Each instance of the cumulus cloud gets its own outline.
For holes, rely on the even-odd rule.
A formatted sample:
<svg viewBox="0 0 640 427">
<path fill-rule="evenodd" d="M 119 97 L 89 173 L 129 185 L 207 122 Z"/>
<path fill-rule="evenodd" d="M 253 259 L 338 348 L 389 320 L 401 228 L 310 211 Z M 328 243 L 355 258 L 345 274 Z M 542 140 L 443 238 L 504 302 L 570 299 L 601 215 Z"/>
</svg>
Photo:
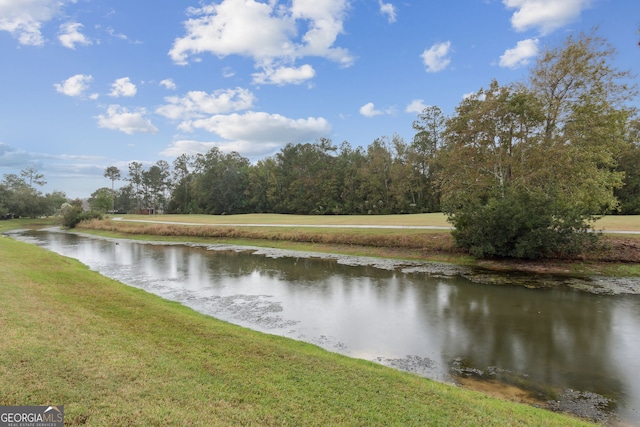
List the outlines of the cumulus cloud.
<svg viewBox="0 0 640 427">
<path fill-rule="evenodd" d="M 441 43 L 437 43 L 423 52 L 421 56 L 427 72 L 438 72 L 444 70 L 449 65 L 450 61 L 449 55 L 451 47 L 451 41 Z"/>
<path fill-rule="evenodd" d="M 172 79 L 165 79 L 161 81 L 160 82 L 159 84 L 169 90 L 175 90 L 177 87 L 175 83 Z"/>
<path fill-rule="evenodd" d="M 147 112 L 143 107 L 134 111 L 130 111 L 126 108 L 119 105 L 110 105 L 107 110 L 106 114 L 97 116 L 99 127 L 108 129 L 117 130 L 130 135 L 136 133 L 157 133 L 158 129 L 146 117 Z"/>
<path fill-rule="evenodd" d="M 279 149 L 288 143 L 301 143 L 311 141 L 330 134 L 331 127 L 328 121 L 321 117 L 317 118 L 311 117 L 304 119 L 293 119 L 277 114 L 250 111 L 242 114 L 215 115 L 205 119 L 195 120 L 183 126 L 183 130 L 189 131 L 200 129 L 216 134 L 220 139 L 214 142 L 205 142 L 186 139 L 182 139 L 174 142 L 160 154 L 170 156 L 178 156 L 183 153 L 194 154 L 207 152 L 213 147 L 217 147 L 226 152 L 237 151 L 248 157 L 256 160 L 265 156 L 274 154 Z"/>
<path fill-rule="evenodd" d="M 75 44 L 88 45 L 93 43 L 85 37 L 80 31 L 83 27 L 82 23 L 71 22 L 67 22 L 69 23 L 62 24 L 59 31 L 58 38 L 60 42 L 63 46 L 71 49 L 75 49 Z"/>
<path fill-rule="evenodd" d="M 334 46 L 336 39 L 343 31 L 343 23 L 348 5 L 348 0 L 294 0 L 290 6 L 281 5 L 274 1 L 260 2 L 253 0 L 223 0 L 218 4 L 212 4 L 186 10 L 191 17 L 184 23 L 186 35 L 175 40 L 169 54 L 176 64 L 186 65 L 191 57 L 207 53 L 222 57 L 233 55 L 239 55 L 252 58 L 259 69 L 264 69 L 264 79 L 269 81 L 269 70 L 297 70 L 292 81 L 299 82 L 301 71 L 306 73 L 310 70 L 304 66 L 299 68 L 291 67 L 297 59 L 307 56 L 323 57 L 347 66 L 352 64 L 353 59 L 348 50 Z M 298 34 L 298 27 L 307 28 L 303 35 Z M 281 78 L 279 82 L 287 82 Z"/>
<path fill-rule="evenodd" d="M 254 144 L 269 143 L 276 143 L 283 145 L 290 142 L 295 143 L 313 140 L 331 133 L 331 127 L 328 121 L 323 118 L 292 119 L 281 115 L 250 111 L 242 114 L 216 115 L 183 123 L 182 130 L 189 131 L 196 129 L 201 129 L 218 135 L 228 141 L 250 141 Z"/>
<path fill-rule="evenodd" d="M 518 42 L 514 48 L 506 50 L 504 54 L 500 58 L 499 65 L 502 67 L 511 68 L 515 68 L 529 64 L 531 58 L 535 57 L 538 53 L 538 39 L 527 39 Z"/>
<path fill-rule="evenodd" d="M 390 3 L 385 3 L 381 0 L 379 0 L 380 11 L 382 14 L 387 16 L 388 18 L 389 23 L 393 23 L 396 22 L 396 9 L 394 5 Z"/>
<path fill-rule="evenodd" d="M 257 160 L 273 154 L 282 147 L 282 143 L 277 141 L 255 143 L 251 141 L 236 140 L 232 141 L 224 141 L 206 142 L 186 139 L 188 140 L 179 140 L 175 141 L 159 154 L 171 157 L 177 157 L 183 154 L 195 155 L 201 153 L 203 154 L 215 147 L 219 148 L 222 152 L 230 152 L 235 151 L 241 153 L 245 157 Z"/>
<path fill-rule="evenodd" d="M 372 117 L 380 115 L 384 114 L 383 113 L 382 111 L 376 109 L 374 103 L 369 102 L 361 107 L 359 110 L 360 114 L 366 117 Z"/>
<path fill-rule="evenodd" d="M 424 100 L 420 99 L 415 99 L 410 102 L 405 109 L 405 112 L 410 113 L 422 113 L 423 110 L 428 107 L 424 102 Z"/>
<path fill-rule="evenodd" d="M 359 111 L 361 115 L 371 118 L 372 117 L 385 114 L 391 115 L 395 114 L 395 107 L 390 107 L 384 110 L 380 110 L 375 107 L 374 103 L 370 102 L 360 107 Z"/>
<path fill-rule="evenodd" d="M 263 72 L 253 74 L 253 82 L 259 84 L 272 84 L 280 86 L 287 84 L 300 84 L 311 79 L 315 76 L 315 70 L 309 64 L 305 64 L 300 67 L 280 67 L 276 69 L 265 68 Z"/>
<path fill-rule="evenodd" d="M 51 20 L 60 10 L 67 1 L 62 0 L 2 0 L 0 3 L 0 31 L 7 31 L 17 38 L 20 44 L 37 46 L 45 44 L 41 31 L 42 24 Z"/>
<path fill-rule="evenodd" d="M 108 96 L 115 97 L 120 97 L 122 96 L 127 97 L 132 97 L 137 93 L 137 89 L 136 85 L 132 83 L 128 77 L 123 77 L 125 78 L 120 78 L 115 81 L 112 85 L 112 90 Z"/>
<path fill-rule="evenodd" d="M 511 19 L 512 27 L 517 31 L 525 31 L 532 28 L 537 28 L 543 35 L 548 34 L 565 25 L 576 20 L 584 9 L 589 8 L 593 0 L 503 0 L 503 4 L 509 9 L 516 9 Z"/>
<path fill-rule="evenodd" d="M 82 97 L 85 92 L 89 88 L 89 84 L 93 79 L 91 75 L 78 74 L 71 77 L 60 83 L 55 83 L 54 86 L 56 89 L 56 91 L 65 95 L 73 97 Z"/>
<path fill-rule="evenodd" d="M 213 115 L 240 111 L 248 109 L 252 107 L 255 100 L 255 97 L 251 91 L 241 88 L 214 91 L 210 94 L 203 91 L 190 91 L 184 97 L 173 96 L 165 98 L 166 104 L 156 109 L 156 113 L 175 120 L 181 120 L 205 118 L 208 115 Z"/>
</svg>

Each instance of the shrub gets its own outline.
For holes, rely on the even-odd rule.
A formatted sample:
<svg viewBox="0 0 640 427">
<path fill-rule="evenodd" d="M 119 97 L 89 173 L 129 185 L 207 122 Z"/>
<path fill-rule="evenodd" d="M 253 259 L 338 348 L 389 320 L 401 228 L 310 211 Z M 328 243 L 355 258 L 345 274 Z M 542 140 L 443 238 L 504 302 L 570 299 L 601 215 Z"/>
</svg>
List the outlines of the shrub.
<svg viewBox="0 0 640 427">
<path fill-rule="evenodd" d="M 543 196 L 524 192 L 512 193 L 499 197 L 492 197 L 483 204 L 478 203 L 465 206 L 449 217 L 455 228 L 452 233 L 457 246 L 469 251 L 473 255 L 480 258 L 503 257 L 530 259 L 573 256 L 582 252 L 596 243 L 599 235 L 590 232 L 589 222 L 594 218 L 585 216 L 570 208 L 555 205 L 554 201 Z"/>
<path fill-rule="evenodd" d="M 63 214 L 63 219 L 62 226 L 69 228 L 75 228 L 77 224 L 83 221 L 94 219 L 102 219 L 102 215 L 98 212 L 94 211 L 89 211 L 85 212 L 82 208 L 77 206 L 73 206 L 65 210 Z"/>
</svg>

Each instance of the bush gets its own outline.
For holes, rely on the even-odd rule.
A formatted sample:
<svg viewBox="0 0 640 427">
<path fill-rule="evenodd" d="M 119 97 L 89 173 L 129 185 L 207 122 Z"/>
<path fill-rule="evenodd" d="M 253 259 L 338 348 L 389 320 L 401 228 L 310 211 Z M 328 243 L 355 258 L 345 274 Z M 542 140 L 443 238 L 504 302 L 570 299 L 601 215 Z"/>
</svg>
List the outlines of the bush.
<svg viewBox="0 0 640 427">
<path fill-rule="evenodd" d="M 77 206 L 73 206 L 64 210 L 63 215 L 63 219 L 62 226 L 69 228 L 75 228 L 77 224 L 81 222 L 86 220 L 97 219 L 102 219 L 102 215 L 98 212 L 94 211 L 89 211 L 85 212 L 82 208 Z"/>
<path fill-rule="evenodd" d="M 480 258 L 502 257 L 532 259 L 573 256 L 579 254 L 596 243 L 599 237 L 596 233 L 590 232 L 589 222 L 594 218 L 590 216 L 585 216 L 572 209 L 556 205 L 552 200 L 540 195 L 536 195 L 525 192 L 507 194 L 502 197 L 492 197 L 483 204 L 468 204 L 449 217 L 455 228 L 452 233 L 457 246 L 469 251 L 473 255 Z"/>
</svg>

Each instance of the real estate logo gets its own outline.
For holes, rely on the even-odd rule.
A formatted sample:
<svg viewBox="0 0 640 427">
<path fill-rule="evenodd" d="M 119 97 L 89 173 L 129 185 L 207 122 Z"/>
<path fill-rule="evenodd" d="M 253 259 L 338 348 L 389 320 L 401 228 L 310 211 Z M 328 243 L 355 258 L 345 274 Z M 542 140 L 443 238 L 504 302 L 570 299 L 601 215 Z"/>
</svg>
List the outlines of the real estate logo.
<svg viewBox="0 0 640 427">
<path fill-rule="evenodd" d="M 64 427 L 64 406 L 0 406 L 0 427 Z"/>
</svg>

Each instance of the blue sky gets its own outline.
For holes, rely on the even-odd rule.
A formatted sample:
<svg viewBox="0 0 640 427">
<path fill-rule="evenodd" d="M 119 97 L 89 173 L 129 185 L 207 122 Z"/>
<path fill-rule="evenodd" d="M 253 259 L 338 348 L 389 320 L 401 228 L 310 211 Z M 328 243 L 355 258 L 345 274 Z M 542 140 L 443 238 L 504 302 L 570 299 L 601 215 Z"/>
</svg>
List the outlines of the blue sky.
<svg viewBox="0 0 640 427">
<path fill-rule="evenodd" d="M 125 176 L 131 161 L 150 165 L 161 159 L 171 163 L 179 154 L 205 152 L 215 145 L 226 152 L 236 151 L 253 161 L 275 154 L 287 143 L 312 142 L 324 136 L 338 145 L 345 140 L 353 146 L 367 146 L 376 138 L 397 134 L 409 142 L 413 135 L 411 125 L 424 106 L 435 105 L 450 115 L 465 95 L 487 86 L 493 78 L 504 84 L 523 78 L 538 52 L 546 46 L 556 46 L 570 34 L 595 28 L 618 50 L 617 67 L 640 73 L 640 2 L 636 0 L 475 0 L 453 1 L 402 0 L 157 0 L 153 1 L 61 0 L 0 0 L 0 175 L 18 172 L 28 166 L 36 166 L 48 182 L 43 191 L 63 190 L 70 197 L 87 197 L 98 188 L 111 186 L 103 174 L 107 166 L 117 166 Z"/>
</svg>

